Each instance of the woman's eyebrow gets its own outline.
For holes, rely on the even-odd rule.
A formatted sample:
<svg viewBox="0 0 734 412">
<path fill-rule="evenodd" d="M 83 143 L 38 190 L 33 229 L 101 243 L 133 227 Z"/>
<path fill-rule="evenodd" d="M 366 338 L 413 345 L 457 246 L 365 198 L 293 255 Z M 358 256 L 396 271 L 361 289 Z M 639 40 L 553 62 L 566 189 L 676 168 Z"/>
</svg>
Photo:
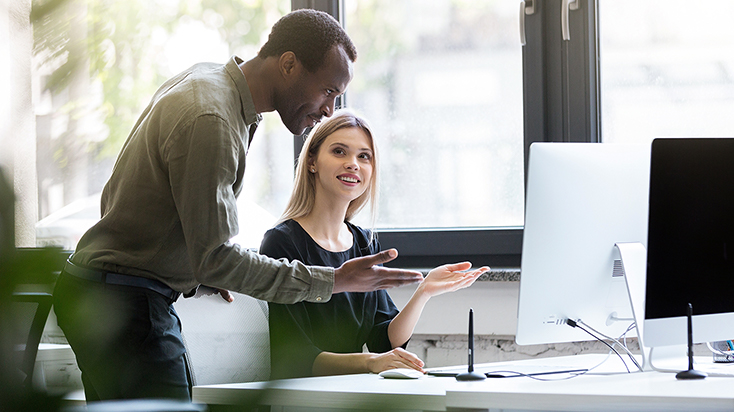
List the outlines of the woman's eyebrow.
<svg viewBox="0 0 734 412">
<path fill-rule="evenodd" d="M 333 147 L 338 146 L 349 149 L 350 148 L 348 144 L 339 142 L 335 142 L 330 145 L 330 147 Z M 371 153 L 373 152 L 371 148 L 367 147 L 359 149 L 361 151 L 368 151 Z"/>
</svg>

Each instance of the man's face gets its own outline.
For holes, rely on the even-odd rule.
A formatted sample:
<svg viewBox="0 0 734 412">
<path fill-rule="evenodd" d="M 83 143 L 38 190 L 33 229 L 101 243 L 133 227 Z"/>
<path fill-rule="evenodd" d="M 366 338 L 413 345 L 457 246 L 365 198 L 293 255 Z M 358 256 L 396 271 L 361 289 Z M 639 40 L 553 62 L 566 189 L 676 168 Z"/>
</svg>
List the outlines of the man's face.
<svg viewBox="0 0 734 412">
<path fill-rule="evenodd" d="M 346 54 L 340 46 L 334 46 L 327 54 L 323 65 L 315 72 L 309 72 L 298 61 L 299 69 L 284 90 L 276 95 L 274 103 L 284 125 L 295 135 L 302 135 L 307 128 L 315 126 L 323 116 L 330 117 L 333 113 L 336 98 L 343 94 L 352 78 L 352 63 Z"/>
</svg>

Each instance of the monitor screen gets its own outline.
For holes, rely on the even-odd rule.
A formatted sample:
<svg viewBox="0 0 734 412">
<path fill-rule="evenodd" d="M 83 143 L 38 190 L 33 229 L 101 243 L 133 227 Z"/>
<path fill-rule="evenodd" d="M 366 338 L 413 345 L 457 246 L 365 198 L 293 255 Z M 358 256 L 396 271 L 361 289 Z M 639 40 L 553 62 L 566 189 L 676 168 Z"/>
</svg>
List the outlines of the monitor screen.
<svg viewBox="0 0 734 412">
<path fill-rule="evenodd" d="M 615 265 L 615 242 L 646 242 L 650 146 L 588 143 L 534 143 L 530 148 L 521 270 L 516 342 L 523 345 L 595 340 L 588 333 L 565 324 L 565 319 L 580 320 L 608 336 L 619 337 L 632 323 L 632 313 L 629 296 L 623 274 Z M 637 336 L 633 330 L 628 336 Z"/>
<path fill-rule="evenodd" d="M 644 335 L 646 345 L 650 347 L 685 344 L 687 340 L 686 313 L 689 302 L 693 308 L 693 342 L 724 340 L 734 339 L 734 300 L 729 286 L 734 277 L 734 138 L 661 138 L 653 140 L 651 154 L 648 243 Z"/>
</svg>

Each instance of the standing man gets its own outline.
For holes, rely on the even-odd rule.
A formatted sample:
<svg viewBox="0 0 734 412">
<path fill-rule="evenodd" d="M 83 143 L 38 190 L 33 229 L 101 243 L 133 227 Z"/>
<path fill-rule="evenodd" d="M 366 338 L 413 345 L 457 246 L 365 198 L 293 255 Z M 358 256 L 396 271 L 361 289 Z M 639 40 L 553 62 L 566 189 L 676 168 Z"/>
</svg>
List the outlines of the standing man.
<svg viewBox="0 0 734 412">
<path fill-rule="evenodd" d="M 335 99 L 344 92 L 352 77 L 352 65 L 356 58 L 355 47 L 338 22 L 326 13 L 305 9 L 292 12 L 278 21 L 257 57 L 245 62 L 235 56 L 226 65 L 198 64 L 162 84 L 138 120 L 123 147 L 101 198 L 102 219 L 85 234 L 59 277 L 53 298 L 58 321 L 78 359 L 87 400 L 156 397 L 190 399 L 179 320 L 172 306 L 180 294 L 191 295 L 200 284 L 236 291 L 273 303 L 326 302 L 334 292 L 379 290 L 421 280 L 421 273 L 375 266 L 396 258 L 395 250 L 346 262 L 337 269 L 306 266 L 296 261 L 272 260 L 228 242 L 238 232 L 236 198 L 241 190 L 247 151 L 263 112 L 277 111 L 286 127 L 297 136 L 334 112 Z"/>
</svg>

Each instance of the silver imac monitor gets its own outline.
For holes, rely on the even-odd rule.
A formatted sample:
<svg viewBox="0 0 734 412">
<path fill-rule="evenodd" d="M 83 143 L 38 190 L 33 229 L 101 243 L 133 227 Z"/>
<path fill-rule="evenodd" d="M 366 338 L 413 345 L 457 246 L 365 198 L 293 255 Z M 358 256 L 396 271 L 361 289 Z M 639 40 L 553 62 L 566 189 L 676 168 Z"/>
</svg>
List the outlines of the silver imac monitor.
<svg viewBox="0 0 734 412">
<path fill-rule="evenodd" d="M 719 341 L 734 339 L 734 296 L 731 286 L 734 279 L 734 138 L 658 138 L 652 142 L 649 205 L 649 220 L 644 331 L 645 344 L 650 347 L 687 344 L 687 306 L 690 302 L 693 308 L 692 329 L 694 342 Z"/>
<path fill-rule="evenodd" d="M 626 242 L 646 243 L 647 237 L 647 219 L 650 146 L 588 143 L 534 143 L 530 149 L 527 184 L 516 340 L 519 345 L 526 345 L 595 340 L 590 335 L 565 323 L 565 319 L 580 320 L 602 333 L 615 337 L 622 335 L 632 323 L 630 299 L 618 256 L 615 256 L 615 243 Z M 633 330 L 628 336 L 637 336 Z"/>
</svg>

